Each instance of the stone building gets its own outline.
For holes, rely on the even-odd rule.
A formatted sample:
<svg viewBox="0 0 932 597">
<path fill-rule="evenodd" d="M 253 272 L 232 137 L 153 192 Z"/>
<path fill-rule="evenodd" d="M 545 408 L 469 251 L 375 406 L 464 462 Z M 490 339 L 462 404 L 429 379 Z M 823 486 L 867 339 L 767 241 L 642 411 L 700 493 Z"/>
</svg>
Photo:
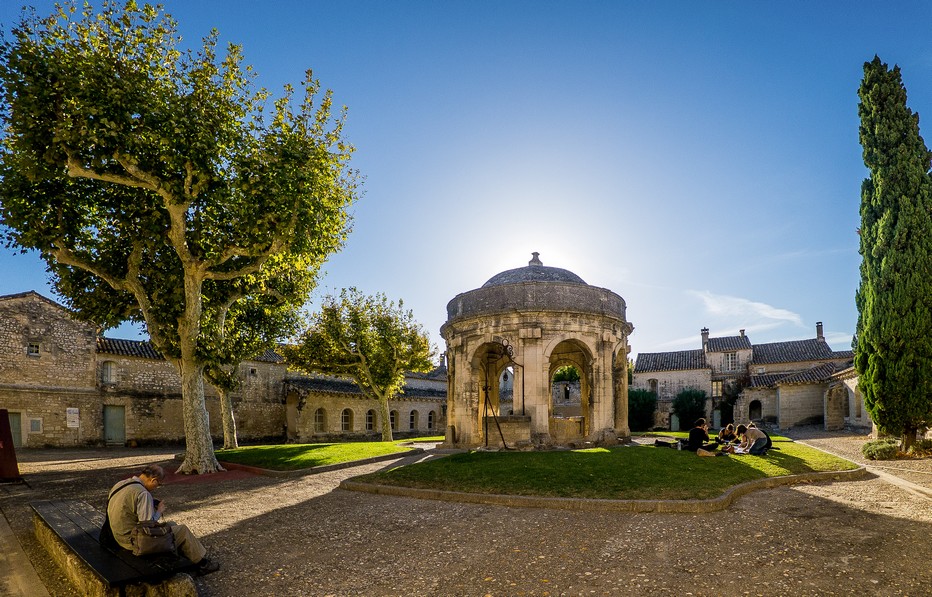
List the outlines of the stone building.
<svg viewBox="0 0 932 597">
<path fill-rule="evenodd" d="M 654 391 L 658 398 L 658 425 L 669 425 L 670 406 L 674 397 L 681 391 L 688 388 L 703 390 L 709 398 L 707 404 L 707 416 L 718 426 L 720 422 L 719 406 L 726 400 L 733 401 L 733 419 L 738 422 L 753 421 L 782 428 L 811 424 L 838 425 L 839 416 L 845 425 L 862 427 L 870 425 L 863 402 L 845 371 L 851 371 L 853 351 L 833 351 L 824 340 L 822 322 L 816 323 L 816 337 L 811 339 L 753 345 L 742 329 L 738 336 L 710 338 L 708 328 L 701 330 L 702 349 L 687 351 L 639 354 L 635 365 L 632 387 Z M 835 393 L 830 401 L 829 392 Z"/>
<path fill-rule="evenodd" d="M 479 288 L 458 295 L 447 304 L 448 319 L 440 329 L 446 344 L 449 382 L 446 445 L 461 447 L 494 446 L 516 447 L 553 444 L 568 445 L 585 442 L 614 442 L 619 437 L 628 437 L 626 368 L 629 336 L 634 328 L 626 319 L 624 299 L 609 290 L 588 285 L 577 275 L 565 269 L 544 266 L 535 252 L 527 266 L 498 273 Z M 580 373 L 579 401 L 571 415 L 554 406 L 553 372 L 569 364 Z M 510 388 L 511 400 L 503 401 L 502 387 Z M 510 377 L 507 383 L 502 382 L 507 371 Z"/>
<path fill-rule="evenodd" d="M 174 366 L 163 358 L 148 342 L 98 337 L 96 326 L 73 319 L 64 307 L 34 292 L 0 296 L 0 409 L 8 409 L 15 445 L 28 447 L 138 444 L 182 441 L 184 437 L 180 379 Z M 238 433 L 241 442 L 332 439 L 381 437 L 367 427 L 367 413 L 375 403 L 364 399 L 352 382 L 331 378 L 311 378 L 288 371 L 280 356 L 271 351 L 240 364 L 240 388 L 231 394 Z M 446 369 L 442 367 L 430 375 L 409 374 L 404 394 L 391 403 L 398 416 L 399 435 L 422 435 L 445 427 Z M 222 439 L 219 399 L 212 386 L 204 385 L 211 434 L 217 439 Z M 319 426 L 317 413 L 322 412 L 325 425 Z M 293 394 L 300 397 L 291 404 L 287 398 Z M 349 410 L 349 425 L 343 420 Z"/>
</svg>

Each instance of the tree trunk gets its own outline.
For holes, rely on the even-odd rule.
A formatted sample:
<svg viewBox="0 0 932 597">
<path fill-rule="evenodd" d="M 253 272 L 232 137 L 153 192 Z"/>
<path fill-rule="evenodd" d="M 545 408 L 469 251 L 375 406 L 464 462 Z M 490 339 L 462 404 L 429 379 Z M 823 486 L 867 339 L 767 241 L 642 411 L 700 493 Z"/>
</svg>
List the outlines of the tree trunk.
<svg viewBox="0 0 932 597">
<path fill-rule="evenodd" d="M 182 383 L 183 414 L 186 448 L 184 461 L 176 472 L 185 474 L 196 473 L 212 473 L 222 469 L 216 459 L 209 427 L 209 420 L 204 395 L 203 367 L 182 360 L 180 364 Z"/>
<path fill-rule="evenodd" d="M 379 395 L 378 399 L 380 410 L 380 414 L 382 433 L 382 441 L 387 442 L 393 441 L 393 435 L 390 416 L 388 399 L 387 395 Z"/>
<path fill-rule="evenodd" d="M 221 414 L 224 440 L 223 449 L 233 449 L 238 448 L 238 442 L 235 421 L 230 393 L 226 389 L 217 388 L 221 409 Z"/>
</svg>

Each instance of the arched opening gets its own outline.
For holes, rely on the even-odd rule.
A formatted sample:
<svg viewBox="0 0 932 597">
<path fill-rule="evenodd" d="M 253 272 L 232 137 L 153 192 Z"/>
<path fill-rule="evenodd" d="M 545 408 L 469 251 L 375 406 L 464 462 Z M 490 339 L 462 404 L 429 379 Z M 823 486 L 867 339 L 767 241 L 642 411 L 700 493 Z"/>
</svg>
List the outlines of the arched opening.
<svg viewBox="0 0 932 597">
<path fill-rule="evenodd" d="M 419 414 L 417 410 L 412 410 L 409 416 L 409 430 L 414 431 L 418 429 L 419 423 Z"/>
<path fill-rule="evenodd" d="M 435 426 L 435 412 L 432 410 L 428 412 L 427 425 L 427 429 L 430 430 L 434 430 Z"/>
<path fill-rule="evenodd" d="M 326 413 L 323 408 L 319 408 L 315 410 L 314 419 L 314 424 L 315 432 L 326 432 Z"/>
<path fill-rule="evenodd" d="M 398 431 L 398 427 L 399 417 L 398 411 L 392 410 L 390 413 L 390 426 L 393 431 Z"/>
<path fill-rule="evenodd" d="M 341 416 L 341 430 L 345 432 L 352 431 L 353 429 L 353 411 L 348 408 L 342 411 Z"/>
<path fill-rule="evenodd" d="M 371 409 L 366 412 L 366 431 L 373 431 L 376 429 L 377 421 L 377 414 L 375 410 Z"/>
<path fill-rule="evenodd" d="M 762 417 L 762 403 L 758 400 L 752 400 L 749 405 L 749 419 L 753 421 L 759 421 Z"/>
<path fill-rule="evenodd" d="M 503 404 L 501 392 L 504 383 L 513 388 L 514 371 L 510 347 L 503 343 L 489 342 L 479 346 L 471 362 L 478 375 L 478 408 L 475 414 L 477 418 L 479 441 L 484 443 L 489 434 L 498 434 L 495 421 L 500 416 L 520 413 L 519 408 L 523 408 L 523 404 L 519 405 L 513 395 L 511 401 Z M 504 382 L 506 374 L 510 382 Z"/>
<path fill-rule="evenodd" d="M 550 430 L 551 436 L 560 443 L 583 437 L 590 433 L 591 365 L 591 354 L 583 344 L 575 340 L 564 340 L 556 345 L 551 353 L 549 362 Z"/>
</svg>

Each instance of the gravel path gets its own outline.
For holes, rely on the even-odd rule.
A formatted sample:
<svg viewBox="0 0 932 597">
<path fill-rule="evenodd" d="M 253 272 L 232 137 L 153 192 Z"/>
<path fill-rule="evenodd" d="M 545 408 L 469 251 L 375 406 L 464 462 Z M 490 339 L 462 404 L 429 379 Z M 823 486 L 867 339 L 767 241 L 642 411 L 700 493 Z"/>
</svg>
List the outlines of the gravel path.
<svg viewBox="0 0 932 597">
<path fill-rule="evenodd" d="M 314 596 L 402 596 L 713 595 L 928 595 L 932 590 L 932 500 L 875 476 L 859 481 L 802 485 L 753 492 L 725 511 L 708 514 L 631 514 L 589 513 L 462 504 L 370 495 L 336 489 L 341 479 L 399 464 L 395 461 L 294 478 L 271 478 L 235 471 L 197 477 L 172 477 L 156 494 L 169 504 L 168 517 L 190 525 L 224 566 L 219 573 L 196 579 L 201 596 Z M 0 508 L 52 596 L 76 595 L 33 538 L 28 502 L 54 497 L 75 497 L 102 506 L 109 485 L 153 461 L 169 465 L 175 450 L 29 450 L 19 455 L 20 467 L 31 486 L 0 486 Z M 864 437 L 800 430 L 794 437 L 858 461 Z M 932 460 L 887 462 L 888 472 L 932 490 Z"/>
</svg>

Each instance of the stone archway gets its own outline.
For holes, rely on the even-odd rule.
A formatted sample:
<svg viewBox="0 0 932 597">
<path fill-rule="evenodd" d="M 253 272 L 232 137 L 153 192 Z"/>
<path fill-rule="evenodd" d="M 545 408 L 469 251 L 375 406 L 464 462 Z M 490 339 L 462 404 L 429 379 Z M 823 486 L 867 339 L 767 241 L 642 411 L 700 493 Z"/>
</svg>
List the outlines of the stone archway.
<svg viewBox="0 0 932 597">
<path fill-rule="evenodd" d="M 547 395 L 551 397 L 549 427 L 551 436 L 558 444 L 570 443 L 583 438 L 590 433 L 592 416 L 591 410 L 592 356 L 585 344 L 575 339 L 568 339 L 558 342 L 549 355 L 549 373 L 550 387 Z M 571 408 L 557 409 L 553 403 L 553 380 L 556 370 L 566 366 L 573 366 L 579 374 L 579 398 L 578 413 Z"/>
<path fill-rule="evenodd" d="M 448 320 L 440 329 L 446 344 L 448 370 L 447 431 L 445 444 L 453 447 L 504 446 L 509 448 L 571 444 L 579 440 L 610 443 L 628 435 L 627 412 L 627 385 L 622 362 L 629 349 L 627 340 L 634 327 L 625 319 L 625 300 L 607 289 L 591 286 L 568 270 L 543 266 L 535 252 L 527 267 L 504 271 L 490 278 L 482 287 L 456 296 L 447 305 Z M 581 393 L 586 401 L 574 431 L 570 426 L 552 427 L 552 374 L 562 364 L 572 364 L 582 375 Z M 501 398 L 502 372 L 509 366 L 512 397 L 508 410 L 503 412 Z"/>
<path fill-rule="evenodd" d="M 510 416 L 501 410 L 500 392 L 501 388 L 500 381 L 502 373 L 514 362 L 507 346 L 500 342 L 487 342 L 480 345 L 475 352 L 471 360 L 471 368 L 474 373 L 477 385 L 477 401 L 475 413 L 475 421 L 478 434 L 477 441 L 485 445 L 489 445 L 490 437 L 498 435 L 503 445 L 507 446 L 507 439 L 502 437 L 505 432 L 501 429 L 502 417 Z"/>
</svg>

